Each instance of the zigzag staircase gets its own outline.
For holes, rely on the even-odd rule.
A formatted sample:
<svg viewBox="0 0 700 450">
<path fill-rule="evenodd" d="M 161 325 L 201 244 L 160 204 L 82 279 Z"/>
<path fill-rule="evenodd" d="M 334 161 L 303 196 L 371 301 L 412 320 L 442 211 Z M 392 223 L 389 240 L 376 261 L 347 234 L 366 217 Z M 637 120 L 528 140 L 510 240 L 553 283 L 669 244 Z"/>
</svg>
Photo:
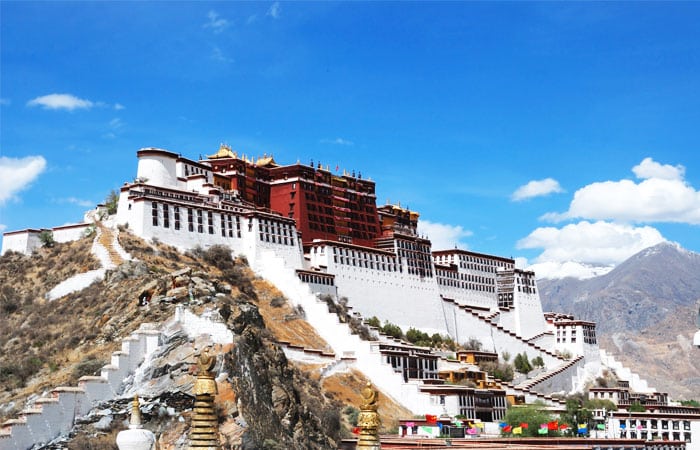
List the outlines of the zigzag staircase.
<svg viewBox="0 0 700 450">
<path fill-rule="evenodd" d="M 160 331 L 153 329 L 152 324 L 142 324 L 140 328 L 122 340 L 121 350 L 113 352 L 110 363 L 102 368 L 100 376 L 83 376 L 78 381 L 78 386 L 63 386 L 52 389 L 48 395 L 35 400 L 33 404 L 20 412 L 18 418 L 5 421 L 0 428 L 0 450 L 26 450 L 38 444 L 46 443 L 71 430 L 78 418 L 85 415 L 99 402 L 115 398 L 121 391 L 123 382 L 160 344 Z"/>
</svg>

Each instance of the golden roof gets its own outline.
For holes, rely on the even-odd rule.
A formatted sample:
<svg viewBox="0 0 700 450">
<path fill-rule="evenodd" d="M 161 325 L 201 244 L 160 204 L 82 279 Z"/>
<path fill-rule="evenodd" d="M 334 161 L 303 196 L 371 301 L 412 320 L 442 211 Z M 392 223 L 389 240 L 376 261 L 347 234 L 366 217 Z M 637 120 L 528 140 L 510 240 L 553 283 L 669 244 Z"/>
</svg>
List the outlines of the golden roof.
<svg viewBox="0 0 700 450">
<path fill-rule="evenodd" d="M 232 152 L 231 147 L 227 145 L 222 143 L 217 153 L 213 155 L 208 155 L 209 160 L 210 159 L 229 158 L 237 158 L 237 157 L 236 153 Z"/>
<path fill-rule="evenodd" d="M 272 155 L 269 156 L 265 155 L 262 157 L 258 158 L 258 159 L 255 164 L 262 167 L 269 166 L 278 166 L 278 165 L 274 160 Z"/>
</svg>

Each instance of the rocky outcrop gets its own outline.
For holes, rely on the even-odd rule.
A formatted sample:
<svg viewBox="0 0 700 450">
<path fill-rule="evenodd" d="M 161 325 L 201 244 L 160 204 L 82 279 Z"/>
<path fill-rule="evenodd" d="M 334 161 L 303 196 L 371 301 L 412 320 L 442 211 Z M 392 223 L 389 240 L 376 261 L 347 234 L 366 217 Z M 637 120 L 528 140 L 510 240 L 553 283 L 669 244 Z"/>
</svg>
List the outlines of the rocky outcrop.
<svg viewBox="0 0 700 450">
<path fill-rule="evenodd" d="M 241 415 L 248 419 L 248 429 L 242 443 L 245 449 L 320 449 L 337 448 L 338 436 L 340 427 L 338 408 L 326 400 L 317 383 L 301 375 L 289 365 L 282 349 L 273 342 L 265 328 L 264 322 L 256 306 L 248 302 L 235 302 L 231 307 L 228 323 L 235 335 L 233 349 L 224 364 L 224 368 L 230 375 L 239 405 Z"/>
</svg>

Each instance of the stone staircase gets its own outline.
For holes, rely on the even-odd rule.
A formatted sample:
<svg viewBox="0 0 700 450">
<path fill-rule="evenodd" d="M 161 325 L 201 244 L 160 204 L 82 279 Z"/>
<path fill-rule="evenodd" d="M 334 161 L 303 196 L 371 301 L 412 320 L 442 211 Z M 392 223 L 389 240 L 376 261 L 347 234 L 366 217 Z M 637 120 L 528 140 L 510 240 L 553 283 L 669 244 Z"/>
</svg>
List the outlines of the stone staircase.
<svg viewBox="0 0 700 450">
<path fill-rule="evenodd" d="M 107 227 L 101 222 L 96 222 L 98 232 L 97 241 L 106 249 L 109 260 L 109 265 L 116 267 L 122 264 L 124 260 L 121 253 L 115 248 L 116 238 L 117 234 L 113 232 L 113 230 Z"/>
<path fill-rule="evenodd" d="M 77 418 L 85 415 L 99 402 L 115 398 L 121 391 L 123 381 L 159 346 L 161 333 L 150 324 L 142 324 L 140 328 L 122 340 L 121 350 L 113 352 L 110 363 L 103 367 L 99 376 L 85 376 L 80 378 L 77 386 L 63 386 L 52 389 L 49 394 L 36 400 L 19 414 L 17 418 L 5 421 L 0 427 L 0 450 L 27 450 L 38 444 L 44 444 L 71 430 Z"/>
<path fill-rule="evenodd" d="M 277 256 L 271 250 L 264 250 L 257 255 L 252 267 L 256 273 L 273 283 L 289 300 L 295 306 L 302 306 L 305 318 L 316 330 L 320 337 L 324 339 L 333 350 L 337 359 L 342 360 L 362 372 L 386 395 L 418 414 L 427 413 L 441 413 L 441 407 L 430 404 L 430 395 L 420 392 L 420 382 L 417 380 L 406 383 L 400 373 L 396 373 L 390 365 L 385 363 L 375 343 L 363 340 L 352 332 L 348 324 L 340 321 L 336 314 L 329 312 L 327 303 L 312 293 L 309 287 L 298 278 L 294 269 L 286 267 L 284 259 Z"/>
<path fill-rule="evenodd" d="M 530 341 L 533 339 L 525 339 L 513 331 L 505 328 L 499 324 L 492 321 L 501 313 L 495 313 L 487 315 L 482 314 L 481 311 L 477 311 L 467 306 L 457 304 L 454 300 L 443 298 L 442 301 L 455 304 L 458 308 L 466 313 L 471 315 L 480 321 L 487 324 L 500 332 L 508 335 L 522 344 L 526 345 L 534 350 L 547 355 L 560 361 L 565 361 L 561 356 Z"/>
<path fill-rule="evenodd" d="M 553 370 L 546 371 L 533 378 L 529 379 L 524 382 L 519 384 L 517 387 L 521 389 L 527 389 L 529 390 L 536 389 L 537 386 L 549 381 L 550 380 L 573 369 L 583 361 L 584 357 L 579 355 L 578 357 L 566 362 Z M 570 387 L 567 391 L 573 390 Z M 568 379 L 572 379 L 570 375 Z"/>
<path fill-rule="evenodd" d="M 602 365 L 614 371 L 615 375 L 620 379 L 629 382 L 629 386 L 632 391 L 640 393 L 646 393 L 655 392 L 655 389 L 649 386 L 647 381 L 643 379 L 637 374 L 632 372 L 629 368 L 624 366 L 621 362 L 617 361 L 612 354 L 607 353 L 604 349 L 600 349 L 600 359 Z"/>
</svg>

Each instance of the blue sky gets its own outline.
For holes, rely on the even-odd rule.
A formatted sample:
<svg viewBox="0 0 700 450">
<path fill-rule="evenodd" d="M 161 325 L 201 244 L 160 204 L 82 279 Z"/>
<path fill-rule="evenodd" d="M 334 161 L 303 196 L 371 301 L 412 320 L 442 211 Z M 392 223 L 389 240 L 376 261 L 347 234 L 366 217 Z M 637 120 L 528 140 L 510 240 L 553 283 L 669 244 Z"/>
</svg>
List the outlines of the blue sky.
<svg viewBox="0 0 700 450">
<path fill-rule="evenodd" d="M 372 2 L 1 2 L 0 225 L 5 231 L 80 221 L 83 212 L 136 174 L 135 151 L 148 145 L 163 148 L 194 158 L 215 152 L 221 141 L 248 155 L 273 154 L 280 163 L 315 161 L 359 172 L 377 182 L 378 203 L 397 202 L 421 213 L 422 229 L 437 245 L 519 258 L 536 267 L 539 274 L 554 273 L 568 262 L 613 266 L 643 248 L 666 239 L 700 252 L 700 26 L 700 3 L 606 2 Z"/>
</svg>

